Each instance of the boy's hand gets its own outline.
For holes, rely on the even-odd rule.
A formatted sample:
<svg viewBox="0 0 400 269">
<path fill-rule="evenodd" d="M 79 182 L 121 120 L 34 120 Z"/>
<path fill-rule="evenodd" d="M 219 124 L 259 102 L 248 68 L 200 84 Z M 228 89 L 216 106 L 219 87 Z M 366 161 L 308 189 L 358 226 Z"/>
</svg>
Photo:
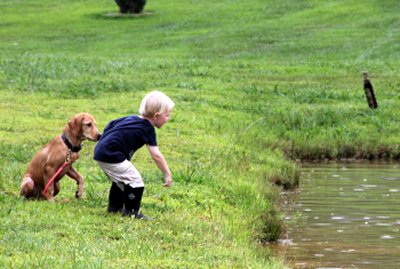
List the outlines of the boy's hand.
<svg viewBox="0 0 400 269">
<path fill-rule="evenodd" d="M 169 177 L 165 177 L 165 181 L 163 185 L 165 187 L 171 187 L 172 185 L 172 181 L 173 183 L 172 178 L 170 175 Z"/>
</svg>

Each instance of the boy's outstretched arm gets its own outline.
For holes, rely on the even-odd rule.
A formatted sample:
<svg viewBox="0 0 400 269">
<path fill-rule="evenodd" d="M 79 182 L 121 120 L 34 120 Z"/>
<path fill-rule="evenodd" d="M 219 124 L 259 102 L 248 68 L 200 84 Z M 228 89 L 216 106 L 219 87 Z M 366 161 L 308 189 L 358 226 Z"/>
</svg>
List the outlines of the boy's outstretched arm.
<svg viewBox="0 0 400 269">
<path fill-rule="evenodd" d="M 172 184 L 172 176 L 170 170 L 166 161 L 162 154 L 157 146 L 151 146 L 147 145 L 147 147 L 153 160 L 154 160 L 158 167 L 164 174 L 165 181 L 163 186 L 168 187 L 170 187 Z"/>
</svg>

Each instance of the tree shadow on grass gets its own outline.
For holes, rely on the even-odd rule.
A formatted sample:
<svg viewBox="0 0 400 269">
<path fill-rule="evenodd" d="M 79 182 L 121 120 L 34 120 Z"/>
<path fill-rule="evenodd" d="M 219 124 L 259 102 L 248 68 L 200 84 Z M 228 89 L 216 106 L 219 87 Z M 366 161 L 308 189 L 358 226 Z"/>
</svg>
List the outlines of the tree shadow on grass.
<svg viewBox="0 0 400 269">
<path fill-rule="evenodd" d="M 131 13 L 127 14 L 123 14 L 115 11 L 116 12 L 111 12 L 99 13 L 91 14 L 90 17 L 101 20 L 131 20 L 144 18 L 149 17 L 154 15 L 156 13 L 153 11 L 145 11 L 139 14 L 135 14 Z"/>
</svg>

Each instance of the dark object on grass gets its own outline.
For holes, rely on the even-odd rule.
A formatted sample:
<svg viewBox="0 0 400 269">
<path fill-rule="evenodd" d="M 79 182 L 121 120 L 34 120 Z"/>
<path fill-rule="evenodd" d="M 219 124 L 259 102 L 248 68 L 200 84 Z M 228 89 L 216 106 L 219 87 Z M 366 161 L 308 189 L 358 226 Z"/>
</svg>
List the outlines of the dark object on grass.
<svg viewBox="0 0 400 269">
<path fill-rule="evenodd" d="M 115 0 L 120 9 L 120 13 L 127 14 L 127 13 L 131 13 L 138 14 L 142 12 L 144 7 L 146 3 L 146 0 Z"/>
<path fill-rule="evenodd" d="M 369 79 L 368 77 L 368 73 L 367 72 L 363 72 L 364 80 L 364 89 L 368 104 L 371 109 L 376 109 L 378 106 L 374 92 L 372 84 Z"/>
</svg>

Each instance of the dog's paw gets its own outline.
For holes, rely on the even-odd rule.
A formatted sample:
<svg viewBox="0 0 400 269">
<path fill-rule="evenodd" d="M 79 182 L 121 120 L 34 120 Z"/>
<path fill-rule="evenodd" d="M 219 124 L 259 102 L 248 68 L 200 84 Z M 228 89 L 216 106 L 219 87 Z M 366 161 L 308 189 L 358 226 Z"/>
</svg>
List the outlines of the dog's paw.
<svg viewBox="0 0 400 269">
<path fill-rule="evenodd" d="M 79 191 L 76 191 L 75 196 L 75 197 L 79 199 L 83 197 L 82 196 L 83 193 Z"/>
</svg>

